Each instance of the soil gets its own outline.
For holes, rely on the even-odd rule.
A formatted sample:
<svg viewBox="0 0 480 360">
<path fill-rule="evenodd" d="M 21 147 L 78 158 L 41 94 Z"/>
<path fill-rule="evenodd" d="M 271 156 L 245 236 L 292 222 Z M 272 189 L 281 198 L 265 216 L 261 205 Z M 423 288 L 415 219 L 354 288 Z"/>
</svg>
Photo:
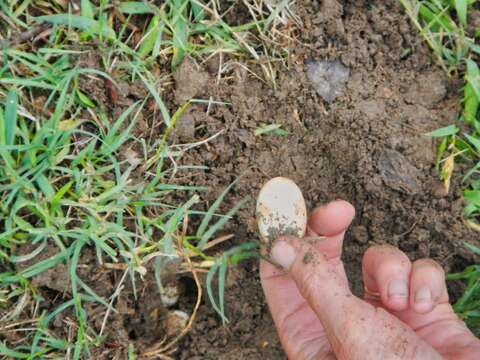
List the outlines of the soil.
<svg viewBox="0 0 480 360">
<path fill-rule="evenodd" d="M 212 106 L 208 117 L 197 118 L 195 135 L 199 140 L 223 130 L 223 134 L 205 147 L 189 152 L 183 161 L 190 164 L 204 163 L 210 169 L 202 175 L 204 184 L 213 189 L 211 196 L 212 202 L 226 185 L 241 176 L 224 208 L 249 195 L 252 199 L 231 223 L 229 229 L 235 236 L 231 245 L 258 239 L 254 214 L 254 200 L 263 183 L 272 177 L 283 176 L 291 178 L 300 186 L 311 209 L 320 204 L 339 198 L 350 201 L 356 207 L 356 218 L 346 236 L 343 255 L 353 291 L 360 295 L 363 288 L 360 275 L 362 253 L 371 245 L 388 243 L 399 247 L 412 259 L 430 257 L 436 260 L 448 271 L 458 270 L 472 261 L 472 256 L 463 248 L 463 241 L 478 245 L 478 235 L 464 225 L 461 218 L 463 203 L 455 184 L 448 195 L 444 190 L 434 166 L 437 144 L 424 133 L 454 122 L 459 90 L 433 62 L 428 48 L 423 44 L 396 1 L 304 1 L 294 9 L 305 25 L 289 55 L 289 67 L 278 67 L 276 89 L 253 78 L 239 69 L 230 81 L 218 84 L 212 71 L 207 85 L 197 97 L 231 103 L 231 106 Z M 226 307 L 230 323 L 224 327 L 207 303 L 202 307 L 193 329 L 181 345 L 178 354 L 178 359 L 284 359 L 262 292 L 258 276 L 258 264 L 251 260 L 230 271 L 230 285 L 226 292 Z M 321 99 L 307 76 L 307 64 L 320 60 L 340 61 L 350 69 L 350 78 L 342 94 L 330 104 Z M 279 123 L 289 134 L 283 137 L 274 135 L 254 136 L 253 131 L 262 123 Z M 193 107 L 192 113 L 205 112 L 205 107 Z M 182 93 L 182 83 L 178 83 L 176 91 Z M 210 67 L 205 63 L 203 72 L 207 74 Z M 452 291 L 453 299 L 459 294 Z"/>
<path fill-rule="evenodd" d="M 225 187 L 238 178 L 238 182 L 223 204 L 222 210 L 226 211 L 243 198 L 251 198 L 222 233 L 235 235 L 223 248 L 258 239 L 255 217 L 255 198 L 263 183 L 274 176 L 285 176 L 294 180 L 302 190 L 310 210 L 320 204 L 339 198 L 350 201 L 356 208 L 356 219 L 346 235 L 343 256 L 353 291 L 361 295 L 360 265 L 363 252 L 371 245 L 387 243 L 400 247 L 412 259 L 431 256 L 449 271 L 461 269 L 474 259 L 462 246 L 465 241 L 479 246 L 478 235 L 464 225 L 461 218 L 463 203 L 454 178 L 449 194 L 444 191 L 434 167 L 436 143 L 424 133 L 455 121 L 459 90 L 433 62 L 430 53 L 395 0 L 351 1 L 325 0 L 305 0 L 296 4 L 293 11 L 302 19 L 303 29 L 296 31 L 287 60 L 273 63 L 277 76 L 274 85 L 260 80 L 235 64 L 218 80 L 219 58 L 212 58 L 204 63 L 188 58 L 166 82 L 163 95 L 171 111 L 188 98 L 215 100 L 211 105 L 195 103 L 181 118 L 170 140 L 172 145 L 200 141 L 222 132 L 208 143 L 192 149 L 183 156 L 181 164 L 207 165 L 208 170 L 196 170 L 195 185 L 206 185 L 211 190 L 203 195 L 205 208 L 214 201 Z M 226 313 L 230 322 L 224 326 L 207 300 L 203 300 L 193 327 L 171 356 L 176 359 L 280 359 L 284 358 L 259 282 L 257 261 L 249 260 L 229 270 L 225 297 Z M 135 297 L 128 279 L 107 327 L 108 336 L 105 345 L 91 355 L 95 358 L 125 358 L 125 350 L 131 342 L 139 352 L 164 338 L 168 314 L 160 299 L 153 273 L 149 270 Z M 322 100 L 307 76 L 307 65 L 315 61 L 339 61 L 349 69 L 349 79 L 331 103 Z M 110 108 L 114 115 L 137 99 L 147 95 L 135 84 L 123 84 L 125 88 L 113 93 L 110 85 L 98 81 L 94 84 L 83 83 L 82 89 Z M 96 265 L 93 251 L 82 256 L 80 275 L 101 295 L 109 294 L 118 286 L 121 273 Z M 64 269 L 55 269 L 35 280 L 45 298 L 52 292 L 51 303 L 69 286 Z M 191 313 L 197 294 L 194 280 L 188 276 L 180 275 L 166 280 L 178 282 L 181 296 L 174 309 Z M 151 138 L 162 128 L 151 121 L 160 117 L 145 116 L 135 134 Z M 285 136 L 270 134 L 255 136 L 253 131 L 263 123 L 278 123 L 289 133 Z M 86 309 L 99 331 L 103 317 L 93 309 Z M 65 322 L 58 317 L 53 324 L 60 331 Z M 249 12 L 239 3 L 238 16 Z M 251 64 L 253 71 L 261 73 L 259 65 Z"/>
</svg>

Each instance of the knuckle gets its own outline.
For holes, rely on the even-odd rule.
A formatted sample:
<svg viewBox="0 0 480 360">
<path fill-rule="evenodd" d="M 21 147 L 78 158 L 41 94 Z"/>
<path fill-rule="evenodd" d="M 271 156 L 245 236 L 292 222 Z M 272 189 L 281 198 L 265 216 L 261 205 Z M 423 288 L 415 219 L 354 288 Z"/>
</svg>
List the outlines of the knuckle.
<svg viewBox="0 0 480 360">
<path fill-rule="evenodd" d="M 335 266 L 324 259 L 321 253 L 320 253 L 313 248 L 308 246 L 299 254 L 291 272 L 293 269 L 294 276 L 299 292 L 306 298 L 313 298 L 318 295 L 318 290 L 323 284 L 336 278 Z"/>
</svg>

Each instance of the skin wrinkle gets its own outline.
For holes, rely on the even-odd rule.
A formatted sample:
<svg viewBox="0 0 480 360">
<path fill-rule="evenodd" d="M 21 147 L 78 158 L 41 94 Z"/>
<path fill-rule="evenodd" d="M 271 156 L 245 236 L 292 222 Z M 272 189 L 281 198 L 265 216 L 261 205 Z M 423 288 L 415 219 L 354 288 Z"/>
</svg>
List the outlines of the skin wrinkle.
<svg viewBox="0 0 480 360">
<path fill-rule="evenodd" d="M 455 320 L 461 323 L 460 321 L 449 304 L 441 304 L 437 305 L 433 311 L 427 314 L 419 314 L 415 313 L 410 310 L 402 312 L 392 312 L 393 315 L 397 317 L 401 320 L 409 325 L 416 333 L 420 333 L 426 329 L 435 329 L 438 327 L 431 324 L 437 323 L 446 322 L 451 320 Z M 462 328 L 466 329 L 465 324 Z"/>
<path fill-rule="evenodd" d="M 297 328 L 297 331 L 292 333 L 288 326 L 287 325 L 289 321 L 292 317 L 297 315 L 297 311 L 298 312 L 303 308 L 309 308 L 308 304 L 304 303 L 303 303 L 293 312 L 289 313 L 284 319 L 284 320 L 279 323 L 278 327 L 288 333 L 291 338 L 295 339 L 297 335 L 299 334 L 295 333 L 301 330 L 301 328 Z"/>
<path fill-rule="evenodd" d="M 433 336 L 434 340 L 433 343 L 438 343 L 436 347 L 439 352 L 445 356 L 447 355 L 453 343 L 455 347 L 457 353 L 460 348 L 467 348 L 473 344 L 478 345 L 478 340 L 472 335 L 468 336 L 467 329 L 464 323 L 457 319 L 450 319 L 434 323 L 433 325 L 417 331 L 417 334 L 424 339 L 428 338 Z M 438 329 L 443 327 L 450 329 L 449 333 L 445 333 L 442 338 L 438 338 Z M 423 334 L 424 332 L 428 332 L 427 334 Z"/>
<path fill-rule="evenodd" d="M 377 359 L 371 356 L 374 354 L 384 356 L 379 351 L 380 349 L 371 348 L 370 344 L 375 344 L 377 339 L 375 339 L 375 330 L 373 327 L 360 323 L 360 327 L 355 325 L 359 323 L 354 313 L 351 313 L 351 316 L 345 318 L 341 325 L 338 328 L 338 334 L 334 335 L 335 344 L 332 344 L 338 359 L 346 359 L 351 360 L 358 359 L 359 354 L 356 350 L 360 348 L 362 349 L 362 354 L 360 355 L 366 359 Z M 367 317 L 369 312 L 376 311 L 372 308 L 362 307 L 361 312 L 363 314 Z M 350 331 L 351 328 L 356 328 L 359 330 L 354 332 Z M 357 309 L 353 304 L 351 308 Z"/>
<path fill-rule="evenodd" d="M 466 329 L 465 325 L 458 319 L 452 311 L 452 313 L 448 313 L 445 318 L 440 318 L 433 321 L 417 327 L 412 328 L 415 332 L 420 333 L 425 330 L 430 329 L 435 329 L 436 326 L 440 327 L 448 324 L 451 325 L 450 323 L 454 323 L 456 325 L 460 325 L 463 331 L 464 330 Z"/>
<path fill-rule="evenodd" d="M 313 351 L 310 355 L 310 353 L 306 353 L 302 350 L 303 356 L 301 357 L 296 357 L 293 359 L 298 360 L 303 359 L 307 360 L 322 359 L 328 359 L 332 357 L 328 357 L 332 355 L 332 351 L 330 346 L 327 341 L 325 343 L 321 348 L 321 349 L 317 351 Z M 318 335 L 315 337 L 310 338 L 312 339 L 306 339 L 304 343 L 305 345 L 304 349 L 315 349 L 316 345 L 318 345 Z"/>
<path fill-rule="evenodd" d="M 285 315 L 285 316 L 280 319 L 278 325 L 280 329 L 286 329 L 286 328 L 285 324 L 289 321 L 292 315 L 296 315 L 296 313 L 300 311 L 303 308 L 309 308 L 309 306 L 306 302 L 302 303 L 291 311 L 286 314 Z"/>
<path fill-rule="evenodd" d="M 311 359 L 313 360 L 337 360 L 337 357 L 332 353 L 328 353 L 330 354 L 324 354 L 316 355 L 318 356 Z"/>
<path fill-rule="evenodd" d="M 480 353 L 480 346 L 478 343 L 478 339 L 472 338 L 469 342 L 464 345 L 460 347 L 456 347 L 453 351 L 447 351 L 441 354 L 447 359 L 450 360 L 459 360 L 460 358 L 463 360 L 478 360 L 478 353 Z M 473 354 L 467 357 L 463 356 L 464 354 L 468 354 L 469 352 Z M 475 353 L 470 349 L 476 349 Z"/>
</svg>

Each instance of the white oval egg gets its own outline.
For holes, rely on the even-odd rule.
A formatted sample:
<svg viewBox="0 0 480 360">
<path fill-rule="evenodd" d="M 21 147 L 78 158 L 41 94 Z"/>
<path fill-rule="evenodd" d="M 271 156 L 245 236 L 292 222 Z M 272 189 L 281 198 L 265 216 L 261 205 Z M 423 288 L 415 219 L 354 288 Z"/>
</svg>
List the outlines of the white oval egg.
<svg viewBox="0 0 480 360">
<path fill-rule="evenodd" d="M 180 297 L 181 293 L 181 288 L 177 282 L 173 281 L 163 285 L 163 287 L 160 291 L 160 298 L 163 304 L 168 307 L 175 305 L 178 301 Z"/>
<path fill-rule="evenodd" d="M 290 235 L 302 238 L 305 234 L 307 222 L 307 214 L 305 202 L 301 191 L 297 185 L 291 180 L 283 177 L 279 177 L 269 180 L 262 188 L 257 199 L 256 213 L 258 226 L 262 241 L 271 242 L 283 235 Z"/>
</svg>

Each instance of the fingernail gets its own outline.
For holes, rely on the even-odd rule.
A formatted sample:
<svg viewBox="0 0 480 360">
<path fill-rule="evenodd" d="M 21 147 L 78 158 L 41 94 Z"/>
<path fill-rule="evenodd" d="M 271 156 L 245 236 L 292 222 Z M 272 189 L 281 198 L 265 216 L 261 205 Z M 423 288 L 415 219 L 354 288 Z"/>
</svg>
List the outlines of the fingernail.
<svg viewBox="0 0 480 360">
<path fill-rule="evenodd" d="M 388 296 L 391 297 L 408 297 L 408 287 L 406 281 L 398 279 L 394 279 L 389 283 L 388 290 Z"/>
<path fill-rule="evenodd" d="M 430 303 L 432 299 L 432 297 L 430 289 L 427 287 L 423 287 L 418 290 L 415 293 L 414 299 L 415 303 Z"/>
<path fill-rule="evenodd" d="M 296 257 L 296 253 L 294 248 L 286 242 L 282 241 L 277 241 L 271 250 L 270 254 L 272 261 L 276 263 L 286 270 L 290 268 Z"/>
</svg>

